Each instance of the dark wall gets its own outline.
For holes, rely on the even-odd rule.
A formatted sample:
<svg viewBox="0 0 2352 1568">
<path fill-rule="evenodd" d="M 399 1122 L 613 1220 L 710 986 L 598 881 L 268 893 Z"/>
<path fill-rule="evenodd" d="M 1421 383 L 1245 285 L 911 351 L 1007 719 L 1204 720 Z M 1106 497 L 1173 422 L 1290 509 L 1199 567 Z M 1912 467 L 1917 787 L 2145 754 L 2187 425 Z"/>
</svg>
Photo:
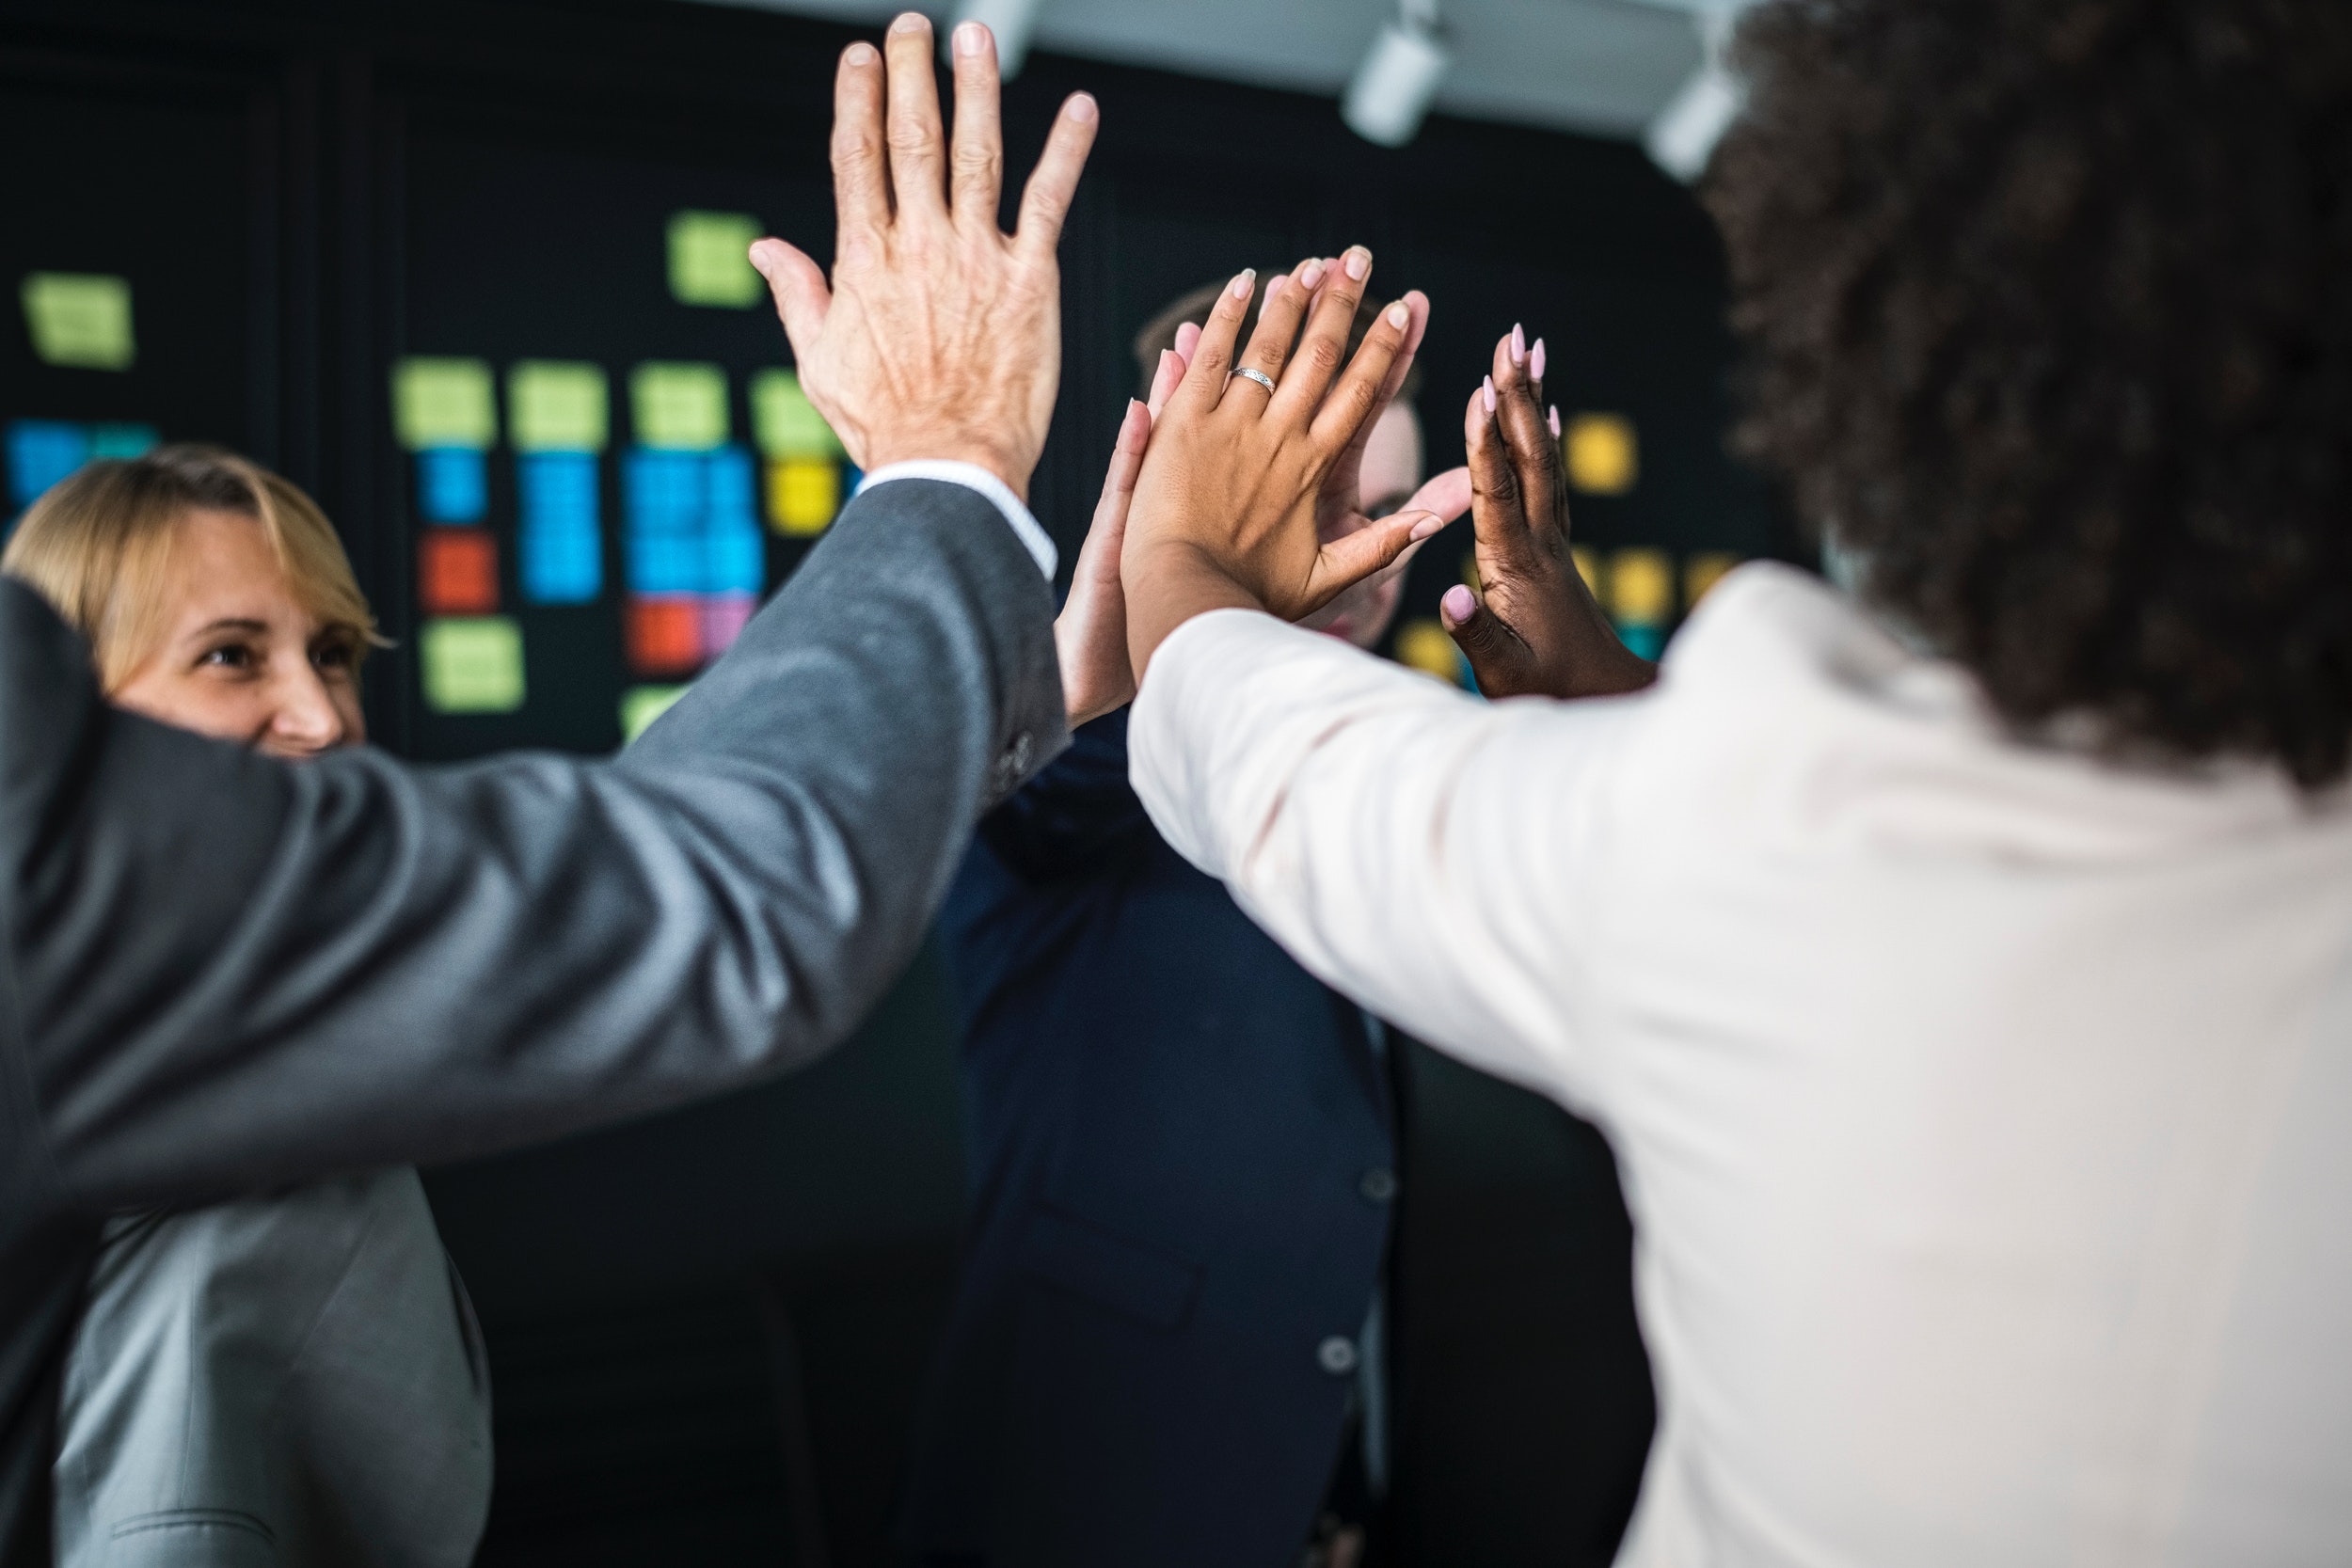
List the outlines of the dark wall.
<svg viewBox="0 0 2352 1568">
<path fill-rule="evenodd" d="M 389 369 L 404 354 L 710 361 L 742 374 L 790 359 L 771 316 L 677 306 L 662 287 L 661 222 L 679 207 L 751 212 L 821 259 L 831 252 L 826 141 L 834 58 L 849 30 L 723 8 L 661 3 L 0 3 L 0 273 L 97 270 L 133 280 L 140 356 L 127 372 L 41 366 L 12 307 L 0 332 L 0 417 L 135 421 L 248 450 L 320 496 L 398 648 L 373 670 L 367 702 L 378 742 L 428 760 L 523 743 L 597 752 L 615 744 L 622 655 L 612 607 L 525 610 L 532 700 L 512 715 L 429 713 L 416 673 L 416 506 L 388 407 Z M 485 1561 L 873 1560 L 928 1327 L 951 1276 L 959 1168 L 948 1000 L 927 959 L 835 1059 L 794 1080 L 644 1125 L 432 1177 L 437 1211 L 490 1324 L 500 1386 L 501 1492 Z M 1562 407 L 1628 414 L 1641 432 L 1644 480 L 1628 495 L 1581 500 L 1576 527 L 1586 543 L 1771 553 L 1774 524 L 1761 489 L 1724 457 L 1722 285 L 1714 236 L 1691 198 L 1623 144 L 1435 119 L 1410 149 L 1383 152 L 1346 134 L 1331 102 L 1040 55 L 1006 94 L 1010 168 L 1025 171 L 1063 93 L 1085 86 L 1103 102 L 1103 133 L 1066 232 L 1064 388 L 1033 501 L 1071 562 L 1134 371 L 1128 340 L 1171 295 L 1236 270 L 1369 243 L 1383 294 L 1420 286 L 1435 302 L 1421 399 L 1434 467 L 1461 460 L 1460 413 L 1498 336 L 1518 320 L 1550 342 L 1550 386 Z M 1514 1191 L 1549 1191 L 1592 1162 L 1591 1142 L 1550 1107 L 1455 1069 L 1413 1157 L 1470 1213 L 1505 1184 L 1473 1147 L 1526 1148 Z M 1537 1196 L 1490 1245 L 1502 1278 L 1520 1249 L 1622 1269 L 1621 1239 L 1576 1239 Z M 1429 614 L 1469 549 L 1465 521 L 1416 562 L 1406 614 Z M 1449 1406 L 1490 1425 L 1513 1397 L 1507 1370 L 1475 1389 L 1466 1355 Z M 1506 1343 L 1460 1295 L 1427 1309 L 1466 1345 Z M 1477 1228 L 1425 1215 L 1453 1268 Z M 1450 1538 L 1443 1497 L 1417 1503 L 1427 1537 Z M 1482 1175 L 1446 1185 L 1450 1147 Z M 772 570 L 787 571 L 799 546 L 770 539 Z M 1573 1386 L 1557 1367 L 1528 1387 Z"/>
</svg>

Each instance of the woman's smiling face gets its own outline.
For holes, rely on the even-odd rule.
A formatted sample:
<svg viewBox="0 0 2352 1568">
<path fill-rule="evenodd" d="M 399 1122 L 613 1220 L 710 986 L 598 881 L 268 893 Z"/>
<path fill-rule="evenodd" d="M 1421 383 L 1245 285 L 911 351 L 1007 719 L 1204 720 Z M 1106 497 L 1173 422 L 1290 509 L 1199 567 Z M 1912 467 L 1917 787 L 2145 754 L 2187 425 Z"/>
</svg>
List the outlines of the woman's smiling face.
<svg viewBox="0 0 2352 1568">
<path fill-rule="evenodd" d="M 356 628 L 327 625 L 301 603 L 259 519 L 230 511 L 195 510 L 176 523 L 155 649 L 111 694 L 119 705 L 162 721 L 282 757 L 307 757 L 366 738 L 356 677 L 362 636 Z"/>
</svg>

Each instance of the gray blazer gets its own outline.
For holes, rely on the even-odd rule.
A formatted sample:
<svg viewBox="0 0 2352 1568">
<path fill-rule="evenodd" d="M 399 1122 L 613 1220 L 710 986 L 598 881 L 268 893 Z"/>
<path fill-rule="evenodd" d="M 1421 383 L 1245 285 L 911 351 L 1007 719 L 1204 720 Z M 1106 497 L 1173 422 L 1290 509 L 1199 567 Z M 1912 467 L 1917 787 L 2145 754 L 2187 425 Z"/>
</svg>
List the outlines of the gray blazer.
<svg viewBox="0 0 2352 1568">
<path fill-rule="evenodd" d="M 121 713 L 98 699 L 86 649 L 28 589 L 0 583 L 0 1561 L 27 1568 L 49 1558 L 50 1468 L 63 1355 L 106 1214 L 153 1206 L 187 1207 L 342 1172 L 482 1153 L 684 1101 L 805 1062 L 847 1034 L 919 942 L 975 817 L 1066 742 L 1046 582 L 991 502 L 962 486 L 910 479 L 862 495 L 724 657 L 632 748 L 612 761 L 522 755 L 458 768 L 415 768 L 366 750 L 292 766 Z"/>
</svg>

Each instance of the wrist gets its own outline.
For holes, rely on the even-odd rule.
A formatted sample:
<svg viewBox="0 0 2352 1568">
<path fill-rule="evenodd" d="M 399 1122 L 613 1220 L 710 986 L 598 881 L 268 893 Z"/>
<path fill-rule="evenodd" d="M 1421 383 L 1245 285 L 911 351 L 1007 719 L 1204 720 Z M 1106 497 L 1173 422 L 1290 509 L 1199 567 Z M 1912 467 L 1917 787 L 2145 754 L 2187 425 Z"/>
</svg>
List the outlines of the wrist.
<svg viewBox="0 0 2352 1568">
<path fill-rule="evenodd" d="M 1213 610 L 1232 608 L 1263 610 L 1263 605 L 1202 548 L 1190 541 L 1171 540 L 1130 545 L 1122 556 L 1121 574 L 1126 601 L 1131 665 L 1138 689 L 1152 657 L 1168 636 L 1187 620 Z"/>
<path fill-rule="evenodd" d="M 975 436 L 935 434 L 902 439 L 866 442 L 864 468 L 870 473 L 901 462 L 964 462 L 986 471 L 1003 483 L 1024 505 L 1027 504 L 1027 489 L 1034 467 L 1034 454 L 1026 459 L 1004 445 Z"/>
</svg>

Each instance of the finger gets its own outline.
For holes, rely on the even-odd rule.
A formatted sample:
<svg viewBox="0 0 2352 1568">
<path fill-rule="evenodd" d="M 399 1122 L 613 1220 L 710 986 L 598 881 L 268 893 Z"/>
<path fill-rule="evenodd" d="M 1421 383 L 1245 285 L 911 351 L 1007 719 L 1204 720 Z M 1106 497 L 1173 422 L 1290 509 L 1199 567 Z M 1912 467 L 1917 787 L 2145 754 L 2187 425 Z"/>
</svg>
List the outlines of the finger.
<svg viewBox="0 0 2352 1568">
<path fill-rule="evenodd" d="M 932 32 L 928 17 L 913 10 L 897 16 L 883 40 L 887 79 L 887 137 L 891 180 L 898 219 L 945 214 L 944 154 L 940 110 L 932 63 Z"/>
<path fill-rule="evenodd" d="M 1118 505 L 1120 525 L 1123 527 L 1126 501 L 1132 495 L 1150 439 L 1152 424 L 1144 404 L 1130 400 L 1115 440 L 1114 451 L 1098 508 L 1098 520 L 1104 515 L 1103 509 Z"/>
<path fill-rule="evenodd" d="M 1100 109 L 1090 94 L 1073 93 L 1063 104 L 1048 135 L 1044 150 L 1025 186 L 1017 229 L 1017 244 L 1038 260 L 1052 256 L 1057 245 L 1060 232 L 1099 126 Z"/>
<path fill-rule="evenodd" d="M 1378 314 L 1340 382 L 1321 401 L 1320 409 L 1310 410 L 1314 437 L 1327 451 L 1339 451 L 1362 437 L 1387 399 L 1383 393 L 1412 321 L 1412 305 L 1401 298 Z"/>
<path fill-rule="evenodd" d="M 1435 514 L 1449 523 L 1459 517 L 1470 509 L 1472 498 L 1472 485 L 1469 468 L 1465 466 L 1449 469 L 1426 481 L 1406 502 L 1404 511 L 1423 511 Z"/>
<path fill-rule="evenodd" d="M 1254 269 L 1244 269 L 1221 292 L 1193 347 L 1184 383 L 1170 400 L 1171 406 L 1203 414 L 1216 408 L 1223 393 L 1241 322 L 1246 313 L 1255 280 Z"/>
<path fill-rule="evenodd" d="M 1188 363 L 1197 350 L 1201 329 L 1199 325 L 1186 321 L 1178 326 L 1173 351 Z"/>
<path fill-rule="evenodd" d="M 1542 399 L 1547 361 L 1547 351 L 1544 340 L 1540 337 L 1535 340 L 1529 352 L 1528 364 L 1529 378 L 1539 400 Z"/>
<path fill-rule="evenodd" d="M 1178 352 L 1164 350 L 1147 397 L 1146 407 L 1148 419 L 1154 421 L 1185 374 L 1186 361 Z M 1195 328 L 1194 336 L 1197 342 L 1198 332 Z"/>
<path fill-rule="evenodd" d="M 836 74 L 835 107 L 831 150 L 839 227 L 845 236 L 854 230 L 878 230 L 888 226 L 891 202 L 883 130 L 883 72 L 881 54 L 864 41 L 850 44 L 841 56 Z"/>
<path fill-rule="evenodd" d="M 1420 290 L 1410 290 L 1398 301 L 1406 307 L 1408 319 L 1404 344 L 1382 382 L 1377 399 L 1370 416 L 1359 426 L 1351 445 L 1359 458 L 1361 449 L 1368 444 L 1374 426 L 1400 390 L 1426 328 L 1429 317 L 1429 301 Z"/>
<path fill-rule="evenodd" d="M 1290 274 L 1276 276 L 1268 280 L 1256 328 L 1238 360 L 1234 381 L 1228 386 L 1227 394 L 1255 400 L 1248 405 L 1263 409 L 1271 401 L 1273 391 L 1238 372 L 1245 368 L 1255 371 L 1278 384 L 1310 303 L 1314 299 L 1326 269 L 1320 258 L 1300 262 Z"/>
<path fill-rule="evenodd" d="M 1527 545 L 1528 521 L 1518 470 L 1497 423 L 1490 377 L 1470 395 L 1464 428 L 1468 469 L 1473 492 L 1473 520 L 1478 548 L 1501 561 L 1518 561 Z"/>
<path fill-rule="evenodd" d="M 1309 614 L 1351 586 L 1390 567 L 1411 546 L 1441 530 L 1444 519 L 1428 513 L 1405 512 L 1374 523 L 1324 544 L 1310 572 L 1306 596 Z"/>
<path fill-rule="evenodd" d="M 771 237 L 755 242 L 748 253 L 753 265 L 769 283 L 772 298 L 798 363 L 807 364 L 822 328 L 832 299 L 822 270 L 804 253 L 786 242 Z"/>
<path fill-rule="evenodd" d="M 1501 619 L 1482 605 L 1470 588 L 1458 583 L 1446 591 L 1439 603 L 1439 621 L 1470 662 L 1478 690 L 1489 696 L 1514 695 L 1527 690 L 1526 669 L 1531 651 Z"/>
<path fill-rule="evenodd" d="M 1531 378 L 1532 358 L 1518 326 L 1497 346 L 1492 382 L 1496 391 L 1495 421 L 1509 451 L 1529 529 L 1541 528 L 1559 515 L 1558 504 L 1565 493 L 1561 453 L 1556 439 L 1550 436 L 1545 413 Z"/>
<path fill-rule="evenodd" d="M 957 25 L 951 38 L 955 102 L 950 160 L 951 206 L 958 222 L 969 225 L 987 224 L 994 233 L 1001 191 L 1003 159 L 999 107 L 1000 86 L 997 55 L 992 31 L 979 22 L 968 21 Z"/>
<path fill-rule="evenodd" d="M 1270 413 L 1302 425 L 1312 420 L 1345 356 L 1345 346 L 1371 273 L 1372 258 L 1367 247 L 1351 245 L 1336 266 L 1326 271 L 1304 333 Z"/>
</svg>

